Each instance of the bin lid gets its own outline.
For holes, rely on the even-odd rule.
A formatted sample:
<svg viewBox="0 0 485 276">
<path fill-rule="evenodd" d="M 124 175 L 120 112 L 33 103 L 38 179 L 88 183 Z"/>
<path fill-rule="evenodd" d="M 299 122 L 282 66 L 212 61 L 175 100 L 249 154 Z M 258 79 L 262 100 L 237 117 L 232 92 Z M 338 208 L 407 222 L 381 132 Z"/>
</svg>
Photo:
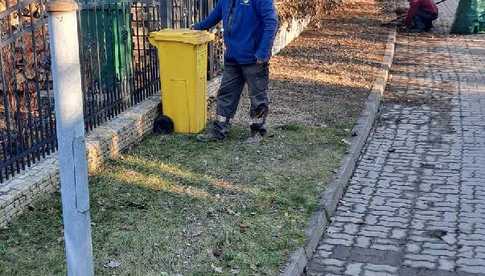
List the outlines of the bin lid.
<svg viewBox="0 0 485 276">
<path fill-rule="evenodd" d="M 202 31 L 185 29 L 165 29 L 160 31 L 150 33 L 150 41 L 167 41 L 180 42 L 190 44 L 198 45 L 206 43 L 215 39 L 215 35 L 206 31 Z"/>
</svg>

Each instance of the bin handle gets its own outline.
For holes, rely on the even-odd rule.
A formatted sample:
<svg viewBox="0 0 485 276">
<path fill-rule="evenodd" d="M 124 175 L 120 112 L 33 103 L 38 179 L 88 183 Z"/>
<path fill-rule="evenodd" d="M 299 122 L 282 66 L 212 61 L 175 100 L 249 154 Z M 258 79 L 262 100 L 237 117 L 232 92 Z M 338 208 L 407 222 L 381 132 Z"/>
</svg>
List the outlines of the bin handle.
<svg viewBox="0 0 485 276">
<path fill-rule="evenodd" d="M 156 45 L 155 41 L 153 37 L 149 36 L 148 39 L 150 44 L 154 46 Z"/>
</svg>

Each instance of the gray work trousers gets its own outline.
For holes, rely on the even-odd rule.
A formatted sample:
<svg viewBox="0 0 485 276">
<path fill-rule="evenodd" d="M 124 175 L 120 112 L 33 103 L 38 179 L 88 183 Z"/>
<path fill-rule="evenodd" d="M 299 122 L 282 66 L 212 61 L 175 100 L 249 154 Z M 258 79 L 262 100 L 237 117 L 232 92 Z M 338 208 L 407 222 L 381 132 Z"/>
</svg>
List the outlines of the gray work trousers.
<svg viewBox="0 0 485 276">
<path fill-rule="evenodd" d="M 217 97 L 217 115 L 230 119 L 233 118 L 237 110 L 242 92 L 245 84 L 248 84 L 251 105 L 250 110 L 250 115 L 252 119 L 260 115 L 259 113 L 262 108 L 268 111 L 268 105 L 269 105 L 267 93 L 269 81 L 269 63 L 253 64 L 239 64 L 226 62 L 225 65 L 221 85 Z"/>
</svg>

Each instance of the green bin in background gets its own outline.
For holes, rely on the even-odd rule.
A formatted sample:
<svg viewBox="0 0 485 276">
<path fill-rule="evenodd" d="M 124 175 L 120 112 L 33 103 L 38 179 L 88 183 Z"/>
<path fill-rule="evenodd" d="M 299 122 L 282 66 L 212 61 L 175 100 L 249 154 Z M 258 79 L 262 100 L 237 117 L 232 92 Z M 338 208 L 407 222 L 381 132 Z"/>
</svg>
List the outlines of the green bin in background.
<svg viewBox="0 0 485 276">
<path fill-rule="evenodd" d="M 485 32 L 485 0 L 460 0 L 455 19 L 450 33 L 461 34 L 472 34 L 481 32 Z"/>
<path fill-rule="evenodd" d="M 83 7 L 79 13 L 80 19 L 80 26 L 81 44 L 83 48 L 81 50 L 84 54 L 85 62 L 91 66 L 91 79 L 97 82 L 102 86 L 113 87 L 118 82 L 126 78 L 132 67 L 133 49 L 130 21 L 130 6 L 128 3 L 118 2 L 108 3 L 104 2 L 103 4 L 88 4 L 81 6 Z M 90 57 L 99 64 L 89 64 Z"/>
<path fill-rule="evenodd" d="M 485 0 L 480 0 L 479 3 L 479 17 L 478 19 L 479 23 L 478 32 L 483 33 L 485 33 Z"/>
</svg>

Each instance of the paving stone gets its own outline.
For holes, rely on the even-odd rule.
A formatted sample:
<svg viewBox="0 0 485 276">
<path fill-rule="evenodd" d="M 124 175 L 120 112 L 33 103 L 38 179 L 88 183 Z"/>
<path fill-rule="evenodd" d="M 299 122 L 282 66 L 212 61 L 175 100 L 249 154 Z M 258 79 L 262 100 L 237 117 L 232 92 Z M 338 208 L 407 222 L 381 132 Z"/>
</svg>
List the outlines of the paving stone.
<svg viewBox="0 0 485 276">
<path fill-rule="evenodd" d="M 485 267 L 485 259 L 471 258 L 460 258 L 457 260 L 457 264 L 461 266 L 482 266 L 484 269 Z"/>
<path fill-rule="evenodd" d="M 412 253 L 417 253 L 421 251 L 421 246 L 418 244 L 412 243 L 408 243 L 406 246 L 406 248 L 407 252 Z"/>
<path fill-rule="evenodd" d="M 392 276 L 393 274 L 386 272 L 378 272 L 370 270 L 369 271 L 365 271 L 363 275 L 366 276 Z"/>
<path fill-rule="evenodd" d="M 334 245 L 341 245 L 350 246 L 354 243 L 350 240 L 338 239 L 334 238 L 330 238 L 325 241 L 328 243 Z"/>
<path fill-rule="evenodd" d="M 435 264 L 434 262 L 423 261 L 411 260 L 404 260 L 404 261 L 403 265 L 415 268 L 421 268 L 434 269 L 436 265 Z"/>
<path fill-rule="evenodd" d="M 451 260 L 447 259 L 440 259 L 438 268 L 442 270 L 454 271 L 456 266 L 455 262 Z"/>
<path fill-rule="evenodd" d="M 359 276 L 362 271 L 363 264 L 361 263 L 351 263 L 347 265 L 345 272 L 346 275 L 355 276 Z"/>
<path fill-rule="evenodd" d="M 385 244 L 373 244 L 372 243 L 371 248 L 386 251 L 400 251 L 400 249 L 399 247 L 395 245 Z"/>
<path fill-rule="evenodd" d="M 358 225 L 356 224 L 348 224 L 344 225 L 344 232 L 347 234 L 354 234 L 358 232 Z"/>
<path fill-rule="evenodd" d="M 484 273 L 485 269 L 485 266 L 481 265 L 483 266 L 464 266 L 459 268 L 459 269 L 457 270 L 466 272 L 471 273 L 473 273 L 475 275 L 481 275 L 481 276 L 485 275 Z"/>
<path fill-rule="evenodd" d="M 392 229 L 391 234 L 391 238 L 398 239 L 405 238 L 406 236 L 406 230 L 400 229 Z"/>
<path fill-rule="evenodd" d="M 343 261 L 336 259 L 327 258 L 327 259 L 322 260 L 322 264 L 328 265 L 339 266 L 339 267 L 344 265 L 344 261 Z"/>
<path fill-rule="evenodd" d="M 359 247 L 368 248 L 370 247 L 371 243 L 371 238 L 363 236 L 358 236 L 356 239 L 355 243 L 354 245 Z"/>
<path fill-rule="evenodd" d="M 367 269 L 379 272 L 383 272 L 394 273 L 398 270 L 396 267 L 385 265 L 384 265 L 366 264 L 365 267 Z"/>
<path fill-rule="evenodd" d="M 431 249 L 425 249 L 421 252 L 424 254 L 428 254 L 434 256 L 443 256 L 452 257 L 456 255 L 456 252 L 451 250 L 447 250 Z"/>
</svg>

